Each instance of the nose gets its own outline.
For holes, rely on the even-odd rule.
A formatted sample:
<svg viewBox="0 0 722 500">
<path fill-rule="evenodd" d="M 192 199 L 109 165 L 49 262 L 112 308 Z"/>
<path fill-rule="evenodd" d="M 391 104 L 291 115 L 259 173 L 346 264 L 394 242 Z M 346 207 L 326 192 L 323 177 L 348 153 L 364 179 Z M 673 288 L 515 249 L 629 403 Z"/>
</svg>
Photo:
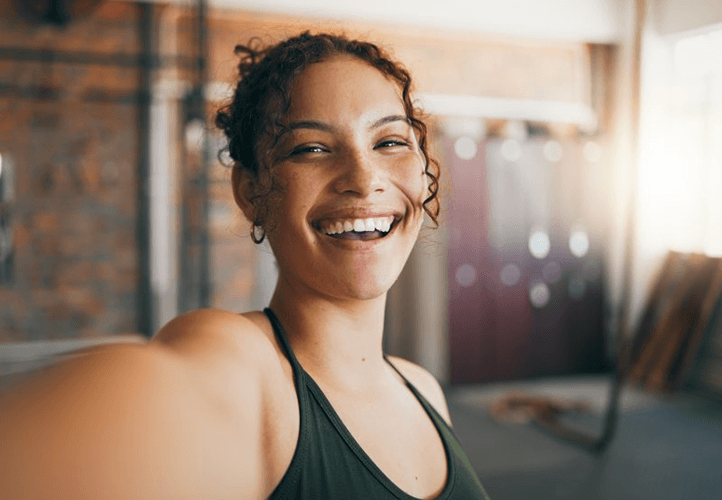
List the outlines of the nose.
<svg viewBox="0 0 722 500">
<path fill-rule="evenodd" d="M 343 194 L 354 194 L 362 197 L 366 197 L 376 192 L 384 192 L 386 183 L 383 167 L 368 154 L 360 151 L 353 151 L 341 158 L 338 167 L 338 175 L 334 183 L 334 187 L 337 192 Z"/>
</svg>

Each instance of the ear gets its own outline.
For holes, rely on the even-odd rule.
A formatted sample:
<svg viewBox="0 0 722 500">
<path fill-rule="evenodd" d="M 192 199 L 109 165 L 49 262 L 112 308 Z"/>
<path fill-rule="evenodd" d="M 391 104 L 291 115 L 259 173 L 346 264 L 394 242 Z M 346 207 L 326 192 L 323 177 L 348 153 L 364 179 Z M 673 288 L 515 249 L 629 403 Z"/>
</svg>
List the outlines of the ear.
<svg viewBox="0 0 722 500">
<path fill-rule="evenodd" d="M 256 186 L 252 175 L 244 169 L 234 167 L 232 170 L 232 181 L 234 200 L 249 221 L 253 223 L 255 216 L 255 208 L 252 201 Z"/>
</svg>

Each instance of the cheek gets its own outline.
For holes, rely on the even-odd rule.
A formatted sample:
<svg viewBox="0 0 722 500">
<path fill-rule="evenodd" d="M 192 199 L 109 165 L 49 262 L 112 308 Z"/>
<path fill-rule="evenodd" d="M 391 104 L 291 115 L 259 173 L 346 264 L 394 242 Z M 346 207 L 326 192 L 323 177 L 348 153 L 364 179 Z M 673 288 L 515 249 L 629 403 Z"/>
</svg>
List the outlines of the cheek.
<svg viewBox="0 0 722 500">
<path fill-rule="evenodd" d="M 422 179 L 422 190 L 424 194 L 423 197 L 426 198 L 429 192 L 429 177 L 427 176 L 425 168 L 422 171 L 421 175 Z"/>
<path fill-rule="evenodd" d="M 275 223 L 288 224 L 296 216 L 301 217 L 307 208 L 309 200 L 313 198 L 313 193 L 309 190 L 312 186 L 304 176 L 298 175 L 290 176 L 282 172 L 275 176 L 273 190 L 268 199 L 269 216 Z"/>
<path fill-rule="evenodd" d="M 428 178 L 425 172 L 423 161 L 418 160 L 400 170 L 399 183 L 403 188 L 407 196 L 416 207 L 422 205 L 428 193 Z"/>
</svg>

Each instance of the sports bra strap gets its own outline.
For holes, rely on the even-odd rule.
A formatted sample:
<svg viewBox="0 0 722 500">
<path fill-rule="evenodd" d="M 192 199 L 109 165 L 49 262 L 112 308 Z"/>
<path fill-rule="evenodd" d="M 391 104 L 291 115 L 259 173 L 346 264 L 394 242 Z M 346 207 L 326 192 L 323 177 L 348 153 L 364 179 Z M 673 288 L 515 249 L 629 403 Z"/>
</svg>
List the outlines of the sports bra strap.
<svg viewBox="0 0 722 500">
<path fill-rule="evenodd" d="M 263 311 L 269 319 L 275 334 L 287 358 L 291 364 L 294 371 L 302 371 L 300 364 L 295 356 L 281 324 L 279 320 L 273 311 L 267 307 Z"/>
<path fill-rule="evenodd" d="M 392 368 L 404 381 L 406 385 L 410 387 L 412 385 L 408 380 L 388 358 L 386 354 L 384 352 L 383 357 L 384 359 Z"/>
</svg>

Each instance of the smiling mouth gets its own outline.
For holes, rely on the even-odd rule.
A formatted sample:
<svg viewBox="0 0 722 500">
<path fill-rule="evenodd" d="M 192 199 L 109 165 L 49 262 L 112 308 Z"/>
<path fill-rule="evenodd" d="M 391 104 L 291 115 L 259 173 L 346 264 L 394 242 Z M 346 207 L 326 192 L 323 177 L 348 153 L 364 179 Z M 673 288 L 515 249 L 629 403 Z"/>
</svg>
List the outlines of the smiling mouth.
<svg viewBox="0 0 722 500">
<path fill-rule="evenodd" d="M 374 240 L 383 238 L 393 231 L 400 219 L 392 216 L 386 217 L 342 220 L 319 222 L 312 224 L 316 230 L 334 239 L 359 240 Z"/>
</svg>

